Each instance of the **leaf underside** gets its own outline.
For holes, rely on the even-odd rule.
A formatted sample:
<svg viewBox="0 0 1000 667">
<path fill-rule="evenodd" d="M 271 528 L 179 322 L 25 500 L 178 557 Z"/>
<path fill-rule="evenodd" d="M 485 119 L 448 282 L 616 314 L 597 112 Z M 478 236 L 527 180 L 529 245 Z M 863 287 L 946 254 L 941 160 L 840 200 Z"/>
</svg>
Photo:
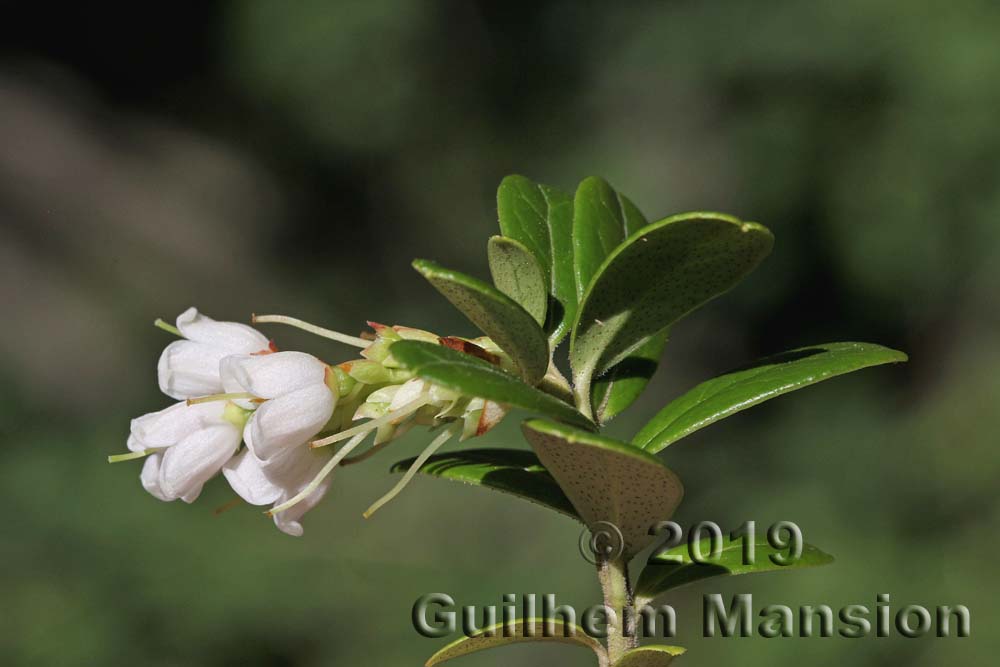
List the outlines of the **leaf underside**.
<svg viewBox="0 0 1000 667">
<path fill-rule="evenodd" d="M 629 444 L 540 419 L 524 422 L 522 429 L 542 463 L 559 484 L 584 522 L 592 528 L 604 521 L 615 525 L 621 532 L 624 543 L 624 555 L 629 558 L 656 539 L 648 531 L 656 522 L 669 519 L 683 496 L 683 487 L 678 477 L 658 459 Z"/>
<path fill-rule="evenodd" d="M 603 373 L 686 314 L 727 291 L 745 277 L 770 251 L 774 239 L 767 229 L 755 223 L 747 223 L 726 215 L 700 212 L 679 215 L 645 226 L 616 248 L 599 268 L 581 301 L 571 338 L 570 359 L 578 392 L 589 387 L 592 377 Z"/>
<path fill-rule="evenodd" d="M 502 292 L 520 305 L 541 325 L 545 323 L 549 296 L 546 276 L 540 264 L 533 254 L 520 242 L 500 236 L 493 236 L 488 243 L 488 260 L 494 285 Z"/>
</svg>

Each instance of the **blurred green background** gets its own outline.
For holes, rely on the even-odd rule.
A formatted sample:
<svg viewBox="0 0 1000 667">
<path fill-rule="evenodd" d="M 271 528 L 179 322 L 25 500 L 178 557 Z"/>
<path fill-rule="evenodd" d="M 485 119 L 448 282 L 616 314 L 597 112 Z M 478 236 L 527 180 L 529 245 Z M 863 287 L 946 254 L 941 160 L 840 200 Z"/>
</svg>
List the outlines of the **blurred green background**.
<svg viewBox="0 0 1000 667">
<path fill-rule="evenodd" d="M 600 596 L 591 567 L 577 554 L 578 525 L 534 506 L 490 492 L 423 478 L 368 522 L 359 513 L 393 483 L 387 466 L 418 451 L 427 437 L 414 434 L 371 462 L 337 473 L 333 492 L 307 518 L 304 538 L 282 536 L 254 507 L 212 514 L 233 496 L 219 480 L 192 506 L 160 503 L 141 491 L 137 464 L 106 465 L 104 456 L 124 450 L 129 418 L 167 405 L 155 388 L 155 359 L 170 337 L 150 325 L 193 304 L 219 319 L 247 320 L 251 312 L 279 311 L 354 333 L 369 319 L 468 335 L 473 331 L 408 265 L 420 255 L 485 277 L 485 241 L 496 229 L 494 190 L 502 176 L 515 171 L 566 188 L 596 173 L 632 197 L 651 219 L 690 209 L 720 210 L 770 225 L 777 237 L 774 255 L 742 285 L 679 325 L 650 392 L 609 430 L 627 437 L 661 405 L 698 381 L 770 352 L 827 340 L 869 340 L 908 351 L 910 364 L 869 370 L 770 403 L 689 437 L 662 455 L 687 484 L 680 523 L 795 520 L 808 540 L 839 557 L 832 567 L 693 585 L 674 594 L 684 665 L 887 665 L 994 664 L 997 648 L 997 411 L 1000 394 L 1000 130 L 1000 6 L 993 2 L 634 2 L 329 2 L 313 1 L 35 9 L 0 26 L 0 282 L 6 326 L 0 327 L 0 496 L 6 519 L 0 542 L 0 661 L 5 665 L 418 665 L 445 641 L 420 638 L 410 625 L 410 606 L 423 592 L 446 591 L 461 604 L 500 604 L 502 593 L 550 593 L 582 609 Z M 702 639 L 701 594 L 754 592 L 755 604 L 874 604 L 876 593 L 891 593 L 893 604 L 965 604 L 973 611 L 971 639 Z M 593 664 L 579 648 L 519 646 L 463 658 L 466 666 Z M 342 361 L 351 350 L 270 326 L 279 345 Z M 479 445 L 523 447 L 514 415 Z"/>
</svg>

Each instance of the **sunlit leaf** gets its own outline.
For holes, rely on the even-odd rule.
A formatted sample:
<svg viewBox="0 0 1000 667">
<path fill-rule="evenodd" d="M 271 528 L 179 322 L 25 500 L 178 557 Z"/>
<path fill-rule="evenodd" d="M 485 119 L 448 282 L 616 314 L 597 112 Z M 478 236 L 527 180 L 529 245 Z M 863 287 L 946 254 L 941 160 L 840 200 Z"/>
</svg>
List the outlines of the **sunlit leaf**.
<svg viewBox="0 0 1000 667">
<path fill-rule="evenodd" d="M 637 603 L 641 608 L 666 591 L 701 580 L 721 576 L 730 576 L 818 566 L 833 563 L 834 557 L 809 544 L 803 544 L 801 557 L 784 565 L 779 565 L 770 559 L 772 555 L 787 555 L 787 549 L 778 549 L 770 544 L 765 535 L 757 535 L 754 540 L 754 557 L 752 562 L 745 562 L 743 539 L 723 538 L 721 550 L 716 558 L 707 558 L 711 551 L 711 541 L 707 538 L 701 541 L 699 553 L 706 556 L 706 563 L 694 562 L 691 557 L 691 549 L 687 543 L 659 553 L 654 551 L 638 579 L 635 592 Z"/>
<path fill-rule="evenodd" d="M 689 213 L 671 217 L 644 227 L 615 249 L 599 269 L 582 300 L 571 337 L 570 358 L 578 397 L 588 399 L 592 376 L 603 373 L 683 316 L 734 286 L 770 252 L 773 240 L 770 232 L 760 225 L 713 213 Z"/>
<path fill-rule="evenodd" d="M 605 259 L 626 237 L 646 224 L 645 218 L 632 202 L 618 193 L 605 181 L 597 177 L 589 177 L 580 183 L 574 197 L 573 216 L 573 237 L 574 267 L 577 296 L 580 302 L 592 279 Z"/>
<path fill-rule="evenodd" d="M 703 382 L 664 407 L 638 433 L 633 440 L 634 444 L 654 453 L 695 431 L 752 406 L 790 392 L 833 377 L 875 365 L 906 361 L 907 356 L 901 352 L 871 343 L 839 342 L 800 348 L 762 359 L 752 365 Z"/>
<path fill-rule="evenodd" d="M 498 188 L 497 201 L 499 224 L 503 236 L 519 241 L 534 254 L 546 277 L 551 298 L 545 326 L 553 348 L 565 336 L 575 318 L 577 309 L 577 294 L 573 263 L 572 229 L 573 201 L 569 195 L 554 187 L 535 183 L 520 174 L 505 177 Z"/>
</svg>

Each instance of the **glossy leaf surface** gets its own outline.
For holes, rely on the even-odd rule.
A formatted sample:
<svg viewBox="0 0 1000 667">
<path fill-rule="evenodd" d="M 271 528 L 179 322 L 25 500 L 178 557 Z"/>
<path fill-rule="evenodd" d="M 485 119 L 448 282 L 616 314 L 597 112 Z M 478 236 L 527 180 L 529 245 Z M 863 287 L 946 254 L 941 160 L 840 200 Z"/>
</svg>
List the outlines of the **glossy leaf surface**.
<svg viewBox="0 0 1000 667">
<path fill-rule="evenodd" d="M 902 352 L 871 343 L 837 342 L 800 348 L 762 359 L 748 367 L 736 370 L 701 383 L 660 410 L 633 439 L 634 444 L 654 453 L 689 434 L 726 417 L 773 398 L 839 375 L 876 365 L 906 361 L 907 356 Z"/>
<path fill-rule="evenodd" d="M 604 260 L 629 234 L 645 225 L 646 220 L 636 206 L 629 200 L 615 191 L 606 181 L 597 177 L 590 177 L 581 182 L 574 197 L 573 214 L 573 243 L 575 280 L 577 296 L 581 300 L 591 281 Z"/>
<path fill-rule="evenodd" d="M 688 544 L 683 544 L 658 554 L 654 552 L 639 577 L 635 591 L 637 602 L 640 606 L 646 604 L 668 590 L 701 580 L 721 576 L 730 576 L 818 566 L 833 563 L 834 557 L 809 544 L 804 544 L 801 557 L 786 565 L 778 565 L 770 559 L 771 555 L 786 555 L 789 550 L 772 547 L 764 535 L 757 535 L 754 541 L 754 557 L 752 563 L 744 562 L 744 540 L 725 537 L 718 557 L 702 564 L 692 561 Z M 706 538 L 700 544 L 700 554 L 711 554 L 711 542 Z"/>
<path fill-rule="evenodd" d="M 556 482 L 532 452 L 523 450 L 483 448 L 461 450 L 432 456 L 418 471 L 423 474 L 476 486 L 480 486 L 516 496 L 580 520 L 574 508 Z M 416 459 L 412 458 L 393 464 L 391 472 L 406 472 Z"/>
<path fill-rule="evenodd" d="M 545 327 L 553 347 L 565 336 L 575 318 L 577 309 L 577 295 L 574 271 L 572 237 L 573 213 L 573 200 L 569 195 L 554 187 L 535 183 L 522 175 L 510 175 L 502 181 L 497 193 L 497 204 L 500 229 L 503 235 L 521 243 L 534 254 L 546 277 L 550 299 Z"/>
</svg>

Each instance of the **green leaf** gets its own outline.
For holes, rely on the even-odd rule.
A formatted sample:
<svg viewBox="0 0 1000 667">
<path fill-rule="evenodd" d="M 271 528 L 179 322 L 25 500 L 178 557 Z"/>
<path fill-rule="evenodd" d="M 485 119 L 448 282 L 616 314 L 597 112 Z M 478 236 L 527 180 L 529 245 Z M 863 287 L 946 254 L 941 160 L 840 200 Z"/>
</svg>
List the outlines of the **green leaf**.
<svg viewBox="0 0 1000 667">
<path fill-rule="evenodd" d="M 752 270 L 770 251 L 773 241 L 771 233 L 763 226 L 716 213 L 689 213 L 671 217 L 644 227 L 619 246 L 604 262 L 582 300 L 571 337 L 570 358 L 578 397 L 589 399 L 591 378 L 604 372 L 686 314 L 730 289 Z"/>
<path fill-rule="evenodd" d="M 907 356 L 902 352 L 870 343 L 838 342 L 800 348 L 762 359 L 749 366 L 703 382 L 661 409 L 639 432 L 632 443 L 654 453 L 693 432 L 738 412 L 781 395 L 830 378 L 867 367 L 881 364 L 906 361 Z"/>
<path fill-rule="evenodd" d="M 488 259 L 493 282 L 498 289 L 523 307 L 540 325 L 544 324 L 548 302 L 548 288 L 545 275 L 535 256 L 520 242 L 500 236 L 494 236 L 488 242 Z"/>
<path fill-rule="evenodd" d="M 669 335 L 669 329 L 665 329 L 629 355 L 600 377 L 593 381 L 592 403 L 597 421 L 602 424 L 609 421 L 627 408 L 641 395 L 657 368 Z"/>
<path fill-rule="evenodd" d="M 533 419 L 522 424 L 523 432 L 542 463 L 559 484 L 585 523 L 593 529 L 604 523 L 613 524 L 621 534 L 623 554 L 627 559 L 655 540 L 655 536 L 650 534 L 650 528 L 658 522 L 669 519 L 683 497 L 683 487 L 678 477 L 657 458 L 628 444 L 545 420 Z"/>
<path fill-rule="evenodd" d="M 637 606 L 641 608 L 666 591 L 701 580 L 721 576 L 730 576 L 817 566 L 828 564 L 835 560 L 832 556 L 809 544 L 804 544 L 801 557 L 785 565 L 777 565 L 769 556 L 778 554 L 787 555 L 787 549 L 778 549 L 770 545 L 765 535 L 757 535 L 754 540 L 755 553 L 752 563 L 744 563 L 744 540 L 725 537 L 719 556 L 704 563 L 693 562 L 690 556 L 691 549 L 687 543 L 660 553 L 654 553 L 641 573 L 636 585 Z M 701 554 L 709 555 L 711 551 L 711 541 L 707 538 L 701 541 Z"/>
<path fill-rule="evenodd" d="M 682 647 L 662 645 L 647 645 L 626 651 L 618 661 L 614 663 L 613 667 L 666 667 L 671 664 L 674 658 L 686 652 Z"/>
<path fill-rule="evenodd" d="M 491 648 L 524 642 L 536 641 L 562 643 L 575 645 L 592 650 L 597 655 L 600 664 L 606 664 L 606 651 L 601 644 L 578 627 L 555 619 L 546 620 L 538 618 L 531 619 L 517 619 L 506 625 L 501 623 L 487 627 L 470 637 L 463 637 L 449 644 L 430 657 L 424 667 L 432 667 L 448 660 Z M 563 636 L 568 632 L 570 636 Z"/>
<path fill-rule="evenodd" d="M 590 421 L 571 406 L 554 397 L 526 384 L 514 376 L 485 361 L 463 353 L 430 343 L 404 340 L 393 343 L 391 350 L 392 355 L 398 362 L 421 378 L 470 397 L 478 397 L 545 415 L 586 428 L 595 428 Z"/>
<path fill-rule="evenodd" d="M 533 385 L 538 383 L 547 371 L 550 356 L 547 338 L 533 317 L 511 298 L 484 282 L 456 271 L 447 269 L 427 260 L 415 260 L 412 265 L 442 294 L 511 357 L 525 381 Z"/>
<path fill-rule="evenodd" d="M 548 471 L 543 467 L 534 453 L 522 450 L 483 448 L 463 450 L 431 456 L 419 471 L 424 474 L 477 486 L 481 486 L 516 496 L 580 520 L 572 505 Z M 411 458 L 392 465 L 391 472 L 406 472 L 416 459 Z"/>
<path fill-rule="evenodd" d="M 521 243 L 534 254 L 543 270 L 553 302 L 549 306 L 546 326 L 553 348 L 565 336 L 575 318 L 577 309 L 577 295 L 573 264 L 572 225 L 573 201 L 569 195 L 553 187 L 535 183 L 522 175 L 510 175 L 501 182 L 497 194 L 499 225 L 503 235 Z"/>
<path fill-rule="evenodd" d="M 646 224 L 645 218 L 634 204 L 625 197 L 619 194 L 605 181 L 597 177 L 590 177 L 581 182 L 575 194 L 573 212 L 573 244 L 575 277 L 577 297 L 581 301 L 592 279 L 605 259 L 626 237 Z"/>
</svg>

